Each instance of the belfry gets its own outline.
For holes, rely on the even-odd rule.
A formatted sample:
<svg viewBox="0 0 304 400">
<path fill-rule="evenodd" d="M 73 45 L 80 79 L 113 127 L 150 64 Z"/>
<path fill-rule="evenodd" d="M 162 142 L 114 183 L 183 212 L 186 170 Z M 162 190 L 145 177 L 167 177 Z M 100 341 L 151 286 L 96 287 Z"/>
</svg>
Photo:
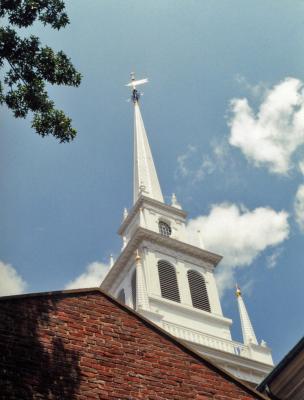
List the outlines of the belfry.
<svg viewBox="0 0 304 400">
<path fill-rule="evenodd" d="M 239 289 L 236 292 L 239 308 L 244 344 L 232 340 L 230 329 L 233 321 L 223 315 L 219 296 L 214 275 L 214 270 L 223 257 L 188 243 L 186 228 L 186 214 L 173 193 L 171 204 L 166 204 L 163 197 L 146 132 L 139 105 L 140 94 L 137 89 L 138 85 L 146 83 L 148 79 L 136 80 L 132 73 L 132 80 L 128 85 L 132 90 L 131 94 L 134 110 L 134 156 L 133 205 L 129 211 L 124 211 L 123 220 L 118 232 L 122 239 L 122 249 L 101 285 L 102 289 L 108 292 L 174 336 L 182 340 L 232 374 L 245 381 L 257 384 L 273 369 L 271 351 L 263 340 L 259 345 L 257 340 Z"/>
</svg>

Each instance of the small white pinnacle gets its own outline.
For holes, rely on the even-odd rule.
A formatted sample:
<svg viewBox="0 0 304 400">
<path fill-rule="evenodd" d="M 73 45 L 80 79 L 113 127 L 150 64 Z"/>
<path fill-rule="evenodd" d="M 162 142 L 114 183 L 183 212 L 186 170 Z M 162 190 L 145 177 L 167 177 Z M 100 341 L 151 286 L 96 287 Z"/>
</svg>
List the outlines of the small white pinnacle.
<svg viewBox="0 0 304 400">
<path fill-rule="evenodd" d="M 200 247 L 203 249 L 205 249 L 204 243 L 203 242 L 201 232 L 200 230 L 197 230 L 198 238 Z"/>
<path fill-rule="evenodd" d="M 171 199 L 171 206 L 176 208 L 181 209 L 181 205 L 178 203 L 175 193 L 173 193 Z"/>
<path fill-rule="evenodd" d="M 110 254 L 110 266 L 111 268 L 114 264 L 114 258 L 112 254 Z"/>
</svg>

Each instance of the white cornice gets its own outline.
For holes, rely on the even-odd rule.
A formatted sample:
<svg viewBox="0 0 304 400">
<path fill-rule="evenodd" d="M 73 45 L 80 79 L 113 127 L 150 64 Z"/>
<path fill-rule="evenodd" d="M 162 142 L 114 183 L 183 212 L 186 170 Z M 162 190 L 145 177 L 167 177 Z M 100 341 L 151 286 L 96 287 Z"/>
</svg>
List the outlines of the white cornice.
<svg viewBox="0 0 304 400">
<path fill-rule="evenodd" d="M 191 313 L 195 315 L 198 315 L 203 319 L 215 320 L 225 325 L 230 328 L 232 324 L 232 320 L 228 318 L 215 314 L 211 313 L 183 304 L 169 300 L 166 299 L 160 296 L 153 295 L 153 296 L 149 295 L 149 299 L 156 302 L 169 305 L 171 308 L 175 308 L 179 310 L 183 310 L 187 312 L 187 314 Z"/>
<path fill-rule="evenodd" d="M 143 241 L 148 240 L 173 250 L 190 255 L 191 256 L 211 264 L 215 267 L 222 260 L 222 256 L 207 251 L 172 238 L 163 236 L 160 234 L 144 228 L 138 227 L 130 240 L 108 273 L 101 285 L 102 289 L 107 291 L 111 289 L 116 279 L 128 262 Z"/>
</svg>

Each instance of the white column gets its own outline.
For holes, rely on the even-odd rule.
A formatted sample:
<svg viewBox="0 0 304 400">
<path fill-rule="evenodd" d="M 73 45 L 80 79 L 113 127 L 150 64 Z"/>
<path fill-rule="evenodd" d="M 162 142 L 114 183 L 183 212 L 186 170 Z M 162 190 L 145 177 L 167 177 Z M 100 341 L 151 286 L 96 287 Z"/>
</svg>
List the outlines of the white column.
<svg viewBox="0 0 304 400">
<path fill-rule="evenodd" d="M 137 309 L 138 311 L 143 310 L 149 310 L 149 304 L 146 287 L 145 280 L 141 258 L 137 249 L 135 260 L 136 266 L 136 299 Z"/>
</svg>

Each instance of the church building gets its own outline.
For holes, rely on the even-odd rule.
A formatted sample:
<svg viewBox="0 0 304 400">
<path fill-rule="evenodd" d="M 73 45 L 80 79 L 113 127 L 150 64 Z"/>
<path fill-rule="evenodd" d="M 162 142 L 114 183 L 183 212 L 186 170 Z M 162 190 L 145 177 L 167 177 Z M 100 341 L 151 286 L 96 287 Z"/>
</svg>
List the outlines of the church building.
<svg viewBox="0 0 304 400">
<path fill-rule="evenodd" d="M 138 400 L 265 400 L 269 398 L 225 371 L 135 311 L 121 303 L 98 288 L 52 292 L 0 297 L 0 400 Z"/>
<path fill-rule="evenodd" d="M 0 297 L 0 400 L 104 400 L 187 400 L 268 400 L 268 396 L 253 389 L 273 368 L 271 352 L 264 342 L 258 343 L 239 288 L 236 293 L 240 313 L 244 342 L 238 343 L 232 340 L 230 329 L 232 320 L 223 316 L 214 271 L 222 256 L 188 243 L 186 231 L 186 215 L 173 194 L 171 205 L 165 204 L 151 153 L 139 106 L 139 93 L 136 87 L 147 80 L 135 81 L 134 76 L 130 84 L 134 109 L 134 203 L 129 212 L 125 211 L 123 221 L 119 230 L 123 244 L 121 253 L 111 267 L 100 288 L 81 289 Z"/>
<path fill-rule="evenodd" d="M 123 220 L 118 232 L 122 239 L 122 250 L 101 285 L 101 289 L 109 293 L 172 335 L 183 341 L 197 351 L 240 379 L 256 385 L 274 368 L 271 352 L 264 341 L 258 342 L 242 297 L 241 291 L 238 287 L 236 291 L 244 343 L 235 342 L 231 336 L 232 320 L 223 315 L 218 291 L 214 275 L 215 269 L 222 257 L 203 248 L 194 246 L 188 242 L 186 231 L 186 219 L 187 215 L 173 193 L 171 204 L 166 204 L 162 193 L 147 136 L 139 105 L 140 93 L 137 89 L 138 85 L 146 83 L 148 79 L 136 80 L 132 73 L 132 80 L 128 85 L 132 91 L 131 97 L 134 108 L 134 160 L 133 205 L 129 211 L 125 210 L 123 214 Z"/>
</svg>

